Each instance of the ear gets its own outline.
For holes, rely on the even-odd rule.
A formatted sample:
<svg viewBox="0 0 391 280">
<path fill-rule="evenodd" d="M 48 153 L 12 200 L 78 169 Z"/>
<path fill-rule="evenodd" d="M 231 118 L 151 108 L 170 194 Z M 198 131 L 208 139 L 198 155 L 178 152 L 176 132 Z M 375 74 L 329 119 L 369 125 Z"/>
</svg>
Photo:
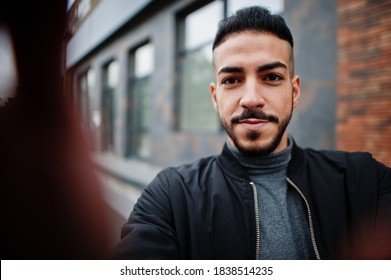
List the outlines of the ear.
<svg viewBox="0 0 391 280">
<path fill-rule="evenodd" d="M 216 94 L 216 87 L 215 83 L 211 82 L 213 83 L 210 83 L 210 89 L 211 97 L 213 104 L 214 107 L 217 112 L 218 110 L 218 106 Z"/>
<path fill-rule="evenodd" d="M 300 95 L 300 76 L 296 75 L 292 80 L 293 92 L 292 90 L 293 98 L 293 108 L 297 108 L 296 107 L 298 104 L 299 99 Z"/>
</svg>

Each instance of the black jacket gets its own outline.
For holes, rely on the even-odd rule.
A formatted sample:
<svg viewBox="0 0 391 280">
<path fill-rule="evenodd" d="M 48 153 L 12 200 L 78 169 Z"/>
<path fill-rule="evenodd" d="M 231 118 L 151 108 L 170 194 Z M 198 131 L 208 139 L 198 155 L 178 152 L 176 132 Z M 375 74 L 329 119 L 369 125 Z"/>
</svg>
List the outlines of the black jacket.
<svg viewBox="0 0 391 280">
<path fill-rule="evenodd" d="M 225 145 L 221 155 L 202 159 L 192 164 L 162 170 L 145 190 L 137 202 L 126 224 L 122 227 L 122 239 L 115 249 L 114 258 L 126 259 L 256 259 L 259 239 L 258 218 L 254 196 L 254 191 L 246 172 Z M 371 238 L 378 227 L 391 219 L 391 169 L 374 160 L 369 153 L 321 152 L 308 149 L 303 150 L 294 144 L 288 170 L 288 184 L 299 192 L 302 197 L 309 221 L 309 229 L 315 254 L 320 259 L 354 258 L 356 253 L 362 246 L 358 233 L 365 232 L 365 238 Z"/>
</svg>

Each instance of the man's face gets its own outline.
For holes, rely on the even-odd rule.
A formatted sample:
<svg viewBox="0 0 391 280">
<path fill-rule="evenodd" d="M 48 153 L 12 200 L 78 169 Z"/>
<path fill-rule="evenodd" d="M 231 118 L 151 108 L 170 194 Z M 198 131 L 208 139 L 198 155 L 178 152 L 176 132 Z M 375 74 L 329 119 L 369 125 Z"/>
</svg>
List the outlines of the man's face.
<svg viewBox="0 0 391 280">
<path fill-rule="evenodd" d="M 229 137 L 230 144 L 246 155 L 264 155 L 278 152 L 286 148 L 288 143 L 288 135 L 286 129 L 292 115 L 292 110 L 297 104 L 300 93 L 300 80 L 298 76 L 292 77 L 293 69 L 292 48 L 288 42 L 268 33 L 252 32 L 244 32 L 230 35 L 227 40 L 214 49 L 214 63 L 216 82 L 211 84 L 210 88 L 214 106 Z"/>
</svg>

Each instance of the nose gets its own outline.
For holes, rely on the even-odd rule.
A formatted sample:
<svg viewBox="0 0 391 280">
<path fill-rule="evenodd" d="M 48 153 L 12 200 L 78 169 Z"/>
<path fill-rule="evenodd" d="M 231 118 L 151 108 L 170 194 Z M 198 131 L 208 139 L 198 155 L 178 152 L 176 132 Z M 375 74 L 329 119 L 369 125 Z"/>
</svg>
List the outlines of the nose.
<svg viewBox="0 0 391 280">
<path fill-rule="evenodd" d="M 265 100 L 263 96 L 261 87 L 256 79 L 247 79 L 246 82 L 245 86 L 243 90 L 242 96 L 240 100 L 240 106 L 244 108 L 246 108 L 250 110 L 253 110 L 257 108 L 261 108 L 265 106 Z"/>
</svg>

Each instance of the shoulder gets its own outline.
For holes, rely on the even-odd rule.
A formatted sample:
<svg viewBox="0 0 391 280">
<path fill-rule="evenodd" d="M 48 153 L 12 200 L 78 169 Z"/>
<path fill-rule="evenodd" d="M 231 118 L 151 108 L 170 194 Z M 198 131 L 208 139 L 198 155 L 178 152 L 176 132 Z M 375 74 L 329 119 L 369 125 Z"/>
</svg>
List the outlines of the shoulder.
<svg viewBox="0 0 391 280">
<path fill-rule="evenodd" d="M 374 158 L 371 153 L 367 152 L 352 152 L 329 150 L 324 150 L 304 149 L 304 154 L 305 152 L 307 158 L 310 163 L 314 163 L 315 162 L 320 163 L 325 166 L 332 166 L 343 169 L 348 170 L 354 170 L 358 174 L 367 174 L 370 172 L 374 172 L 380 175 L 386 173 L 391 173 L 390 168 L 381 163 Z"/>
<path fill-rule="evenodd" d="M 350 152 L 331 150 L 316 150 L 307 148 L 303 151 L 309 159 L 326 161 L 332 164 L 333 163 L 337 165 L 345 166 L 350 165 L 360 165 L 373 162 L 374 160 L 371 154 L 367 152 Z"/>
<path fill-rule="evenodd" d="M 217 156 L 212 156 L 208 157 L 201 158 L 193 162 L 165 168 L 166 169 L 161 170 L 147 188 L 156 185 L 163 185 L 167 187 L 174 185 L 186 184 L 187 185 L 195 181 L 198 181 L 200 177 L 207 177 L 209 174 L 214 173 L 217 167 L 216 162 Z"/>
<path fill-rule="evenodd" d="M 202 174 L 211 170 L 215 166 L 216 160 L 218 156 L 212 156 L 208 157 L 201 158 L 193 162 L 170 167 L 164 169 L 156 176 L 160 178 L 165 178 L 165 180 L 170 180 L 178 178 L 186 178 L 192 175 Z"/>
</svg>

